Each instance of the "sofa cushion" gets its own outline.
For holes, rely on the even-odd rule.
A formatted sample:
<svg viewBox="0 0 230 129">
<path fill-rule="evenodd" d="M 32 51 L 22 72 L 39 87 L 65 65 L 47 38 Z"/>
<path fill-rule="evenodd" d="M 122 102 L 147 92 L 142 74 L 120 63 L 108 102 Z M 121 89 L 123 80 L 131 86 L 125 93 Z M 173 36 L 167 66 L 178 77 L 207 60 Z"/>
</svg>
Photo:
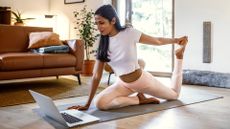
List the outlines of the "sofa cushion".
<svg viewBox="0 0 230 129">
<path fill-rule="evenodd" d="M 63 54 L 65 53 L 61 53 L 59 54 L 43 54 L 44 64 L 43 68 L 52 68 L 67 67 L 75 67 L 76 65 L 76 57 L 71 54 L 67 53 Z"/>
<path fill-rule="evenodd" d="M 37 53 L 68 53 L 70 50 L 69 46 L 65 45 L 60 45 L 58 46 L 53 46 L 43 47 L 36 49 L 31 49 L 32 52 Z"/>
<path fill-rule="evenodd" d="M 26 53 L 12 53 L 0 54 L 1 62 L 0 69 L 3 71 L 22 70 L 37 69 L 42 68 L 43 64 L 43 56 L 40 54 L 29 53 L 25 52 Z"/>
<path fill-rule="evenodd" d="M 23 34 L 24 30 L 22 27 L 14 26 L 16 27 L 10 26 L 8 26 L 0 25 L 0 53 L 11 52 L 19 52 L 25 50 L 27 44 L 26 43 L 26 38 L 25 34 L 24 32 Z"/>
<path fill-rule="evenodd" d="M 29 44 L 28 48 L 31 49 L 33 49 L 43 47 L 52 46 L 63 45 L 59 38 L 59 35 L 55 33 L 51 32 L 33 32 L 29 34 Z"/>
</svg>

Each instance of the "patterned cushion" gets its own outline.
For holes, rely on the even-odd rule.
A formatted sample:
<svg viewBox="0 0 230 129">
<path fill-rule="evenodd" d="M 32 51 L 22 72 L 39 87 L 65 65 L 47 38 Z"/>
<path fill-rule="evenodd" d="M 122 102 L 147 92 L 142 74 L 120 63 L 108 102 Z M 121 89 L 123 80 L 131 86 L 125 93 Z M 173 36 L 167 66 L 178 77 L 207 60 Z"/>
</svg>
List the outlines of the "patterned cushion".
<svg viewBox="0 0 230 129">
<path fill-rule="evenodd" d="M 51 32 L 33 32 L 29 34 L 29 44 L 28 48 L 31 49 L 33 49 L 43 47 L 58 45 L 63 45 L 59 38 L 59 35 L 55 33 Z"/>
</svg>

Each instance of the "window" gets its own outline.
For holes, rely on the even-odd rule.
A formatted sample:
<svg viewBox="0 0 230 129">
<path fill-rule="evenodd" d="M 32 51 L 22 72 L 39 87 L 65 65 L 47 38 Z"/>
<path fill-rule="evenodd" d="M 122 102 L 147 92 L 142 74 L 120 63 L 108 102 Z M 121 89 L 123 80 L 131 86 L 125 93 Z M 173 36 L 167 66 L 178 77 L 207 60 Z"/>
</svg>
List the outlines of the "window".
<svg viewBox="0 0 230 129">
<path fill-rule="evenodd" d="M 123 24 L 123 25 L 129 23 L 133 25 L 133 27 L 137 29 L 142 31 L 142 32 L 155 37 L 166 37 L 170 38 L 173 37 L 173 0 L 116 0 L 116 2 L 113 2 L 117 10 L 120 19 Z M 144 59 L 146 63 L 146 67 L 145 70 L 149 71 L 156 75 L 164 76 L 168 76 L 171 75 L 172 70 L 173 66 L 173 45 L 157 46 L 138 44 L 138 51 L 138 58 L 140 58 Z"/>
</svg>

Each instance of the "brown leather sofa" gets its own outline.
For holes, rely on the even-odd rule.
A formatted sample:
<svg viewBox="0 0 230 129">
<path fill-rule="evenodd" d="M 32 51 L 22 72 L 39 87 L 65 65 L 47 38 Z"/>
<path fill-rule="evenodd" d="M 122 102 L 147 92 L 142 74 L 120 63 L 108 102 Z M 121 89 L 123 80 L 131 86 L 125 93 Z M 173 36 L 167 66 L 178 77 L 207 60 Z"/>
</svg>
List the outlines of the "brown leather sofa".
<svg viewBox="0 0 230 129">
<path fill-rule="evenodd" d="M 29 37 L 29 33 L 31 32 L 52 31 L 52 28 L 33 27 L 23 26 L 0 25 L 0 82 L 1 80 L 20 79 L 25 78 L 44 77 L 49 76 L 70 75 L 77 75 L 79 83 L 81 85 L 80 74 L 82 70 L 82 65 L 84 57 L 84 46 L 82 40 L 68 40 L 65 42 L 70 48 L 70 53 L 48 54 L 43 54 L 33 53 L 28 50 Z"/>
</svg>

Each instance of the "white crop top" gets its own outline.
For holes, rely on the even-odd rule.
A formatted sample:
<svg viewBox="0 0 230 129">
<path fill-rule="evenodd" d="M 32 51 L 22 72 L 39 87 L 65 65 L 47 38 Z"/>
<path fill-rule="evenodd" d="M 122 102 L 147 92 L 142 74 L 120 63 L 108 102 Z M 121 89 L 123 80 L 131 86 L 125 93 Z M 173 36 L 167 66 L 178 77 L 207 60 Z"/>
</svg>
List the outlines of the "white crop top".
<svg viewBox="0 0 230 129">
<path fill-rule="evenodd" d="M 130 73 L 135 71 L 135 70 L 140 68 L 139 63 L 138 65 L 137 54 L 136 43 L 138 43 L 141 35 L 142 33 L 139 31 L 133 28 L 126 28 L 125 30 L 121 31 L 117 34 L 116 35 L 109 38 L 109 51 L 108 53 L 110 61 L 108 63 L 112 68 L 116 75 L 118 76 Z"/>
</svg>

